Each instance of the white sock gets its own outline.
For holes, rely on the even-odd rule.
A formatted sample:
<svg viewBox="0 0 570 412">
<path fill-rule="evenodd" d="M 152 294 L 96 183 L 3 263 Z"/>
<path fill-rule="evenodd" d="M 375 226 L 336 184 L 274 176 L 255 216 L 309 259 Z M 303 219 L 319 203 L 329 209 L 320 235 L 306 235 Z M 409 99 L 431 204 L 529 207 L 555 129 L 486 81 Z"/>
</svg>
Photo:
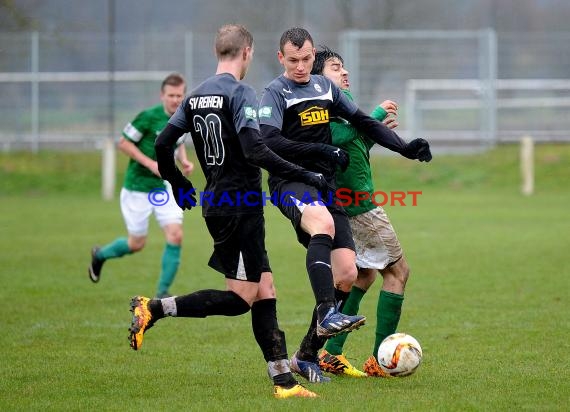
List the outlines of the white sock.
<svg viewBox="0 0 570 412">
<path fill-rule="evenodd" d="M 288 359 L 282 359 L 284 360 L 269 361 L 268 364 L 268 374 L 272 380 L 275 376 L 290 372 L 290 368 L 289 361 Z"/>
<path fill-rule="evenodd" d="M 177 315 L 177 309 L 175 300 L 176 296 L 165 298 L 160 300 L 162 305 L 163 312 L 165 316 L 169 316 L 176 317 Z"/>
</svg>

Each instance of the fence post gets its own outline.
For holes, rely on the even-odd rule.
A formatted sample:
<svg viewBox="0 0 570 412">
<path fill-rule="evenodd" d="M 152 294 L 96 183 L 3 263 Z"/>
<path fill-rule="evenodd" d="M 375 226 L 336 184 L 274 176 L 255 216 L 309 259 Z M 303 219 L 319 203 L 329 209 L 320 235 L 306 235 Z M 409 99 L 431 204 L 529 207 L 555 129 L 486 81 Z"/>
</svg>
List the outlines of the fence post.
<svg viewBox="0 0 570 412">
<path fill-rule="evenodd" d="M 112 137 L 104 138 L 102 150 L 102 195 L 103 199 L 108 201 L 113 199 L 115 190 L 116 168 L 115 156 L 116 156 L 114 139 Z"/>
<path fill-rule="evenodd" d="M 31 148 L 33 153 L 37 153 L 39 149 L 39 33 L 35 31 L 31 33 L 31 71 L 32 75 L 31 86 Z"/>
<path fill-rule="evenodd" d="M 523 195 L 531 196 L 534 192 L 534 143 L 531 136 L 524 136 L 521 138 L 520 157 L 521 172 L 522 184 L 521 191 Z"/>
</svg>

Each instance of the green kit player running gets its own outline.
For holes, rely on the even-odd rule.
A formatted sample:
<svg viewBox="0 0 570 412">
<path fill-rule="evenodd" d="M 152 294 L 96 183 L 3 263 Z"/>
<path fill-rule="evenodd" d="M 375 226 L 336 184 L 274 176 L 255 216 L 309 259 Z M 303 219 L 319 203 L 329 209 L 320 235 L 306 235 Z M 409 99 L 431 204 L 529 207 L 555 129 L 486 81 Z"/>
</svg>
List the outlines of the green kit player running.
<svg viewBox="0 0 570 412">
<path fill-rule="evenodd" d="M 371 199 L 374 191 L 369 160 L 369 152 L 376 142 L 358 132 L 352 125 L 340 118 L 331 119 L 332 144 L 348 152 L 350 157 L 350 164 L 344 172 L 337 171 L 337 187 L 351 190 L 352 202 L 345 207 L 350 223 L 356 248 L 356 262 L 358 269 L 358 276 L 342 309 L 343 313 L 351 315 L 358 313 L 360 302 L 366 292 L 375 280 L 378 270 L 384 279 L 377 304 L 377 320 L 374 344 L 372 354 L 364 364 L 364 373 L 353 367 L 343 354 L 343 346 L 348 334 L 343 334 L 329 339 L 318 357 L 321 369 L 332 373 L 356 377 L 374 376 L 379 377 L 385 376 L 378 364 L 376 357 L 379 345 L 385 337 L 396 332 L 400 317 L 404 296 L 404 290 L 409 274 L 409 267 L 395 232 L 383 207 L 374 205 Z M 353 98 L 349 90 L 348 72 L 343 66 L 343 59 L 339 54 L 326 48 L 317 51 L 312 73 L 324 75 L 340 88 L 351 101 Z M 375 108 L 371 116 L 392 128 L 398 125 L 396 120 L 397 106 L 394 102 L 387 100 Z M 368 200 L 354 199 L 355 193 L 367 192 L 371 195 Z M 428 146 L 426 151 L 418 160 L 429 162 L 432 156 Z"/>
<path fill-rule="evenodd" d="M 88 270 L 90 280 L 96 283 L 100 280 L 102 265 L 107 260 L 138 252 L 144 248 L 148 232 L 150 214 L 154 214 L 165 235 L 166 243 L 162 258 L 161 271 L 156 293 L 159 298 L 169 296 L 169 289 L 174 280 L 179 266 L 183 233 L 183 212 L 174 199 L 170 185 L 161 178 L 158 168 L 154 146 L 157 136 L 164 128 L 184 98 L 186 87 L 185 79 L 180 74 L 174 73 L 163 79 L 160 92 L 161 103 L 139 113 L 133 121 L 124 127 L 118 148 L 130 158 L 120 196 L 121 211 L 127 228 L 128 237 L 120 237 L 102 247 L 93 247 L 92 252 L 92 260 Z M 193 164 L 188 161 L 184 144 L 179 144 L 176 154 L 184 174 L 189 175 L 193 169 Z"/>
</svg>

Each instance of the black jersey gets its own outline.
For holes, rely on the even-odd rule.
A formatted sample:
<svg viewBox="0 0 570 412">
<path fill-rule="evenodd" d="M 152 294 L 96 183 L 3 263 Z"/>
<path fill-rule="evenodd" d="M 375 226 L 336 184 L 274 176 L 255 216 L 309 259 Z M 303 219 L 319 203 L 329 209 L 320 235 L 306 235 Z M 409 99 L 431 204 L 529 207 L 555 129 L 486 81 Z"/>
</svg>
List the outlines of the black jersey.
<svg viewBox="0 0 570 412">
<path fill-rule="evenodd" d="M 261 193 L 261 170 L 247 162 L 238 138 L 238 132 L 245 127 L 259 130 L 257 119 L 257 98 L 253 88 L 236 80 L 232 75 L 226 73 L 210 77 L 194 89 L 184 100 L 168 122 L 185 131 L 190 132 L 201 167 L 207 179 L 205 190 L 199 196 L 204 216 L 237 215 L 241 214 L 262 213 L 262 202 L 244 202 L 244 196 L 252 192 Z"/>
<path fill-rule="evenodd" d="M 310 81 L 304 84 L 299 84 L 282 75 L 275 79 L 266 87 L 259 106 L 258 116 L 260 124 L 276 127 L 281 131 L 281 135 L 289 140 L 308 143 L 318 143 L 333 144 L 329 125 L 330 118 L 335 116 L 348 117 L 357 111 L 357 106 L 344 95 L 328 78 L 318 75 L 311 75 Z M 329 180 L 334 180 L 335 170 L 335 164 L 322 156 L 317 158 L 296 159 L 295 163 L 315 172 L 322 173 Z M 277 179 L 270 175 L 270 182 L 275 183 Z M 285 154 L 279 153 L 285 158 Z"/>
</svg>

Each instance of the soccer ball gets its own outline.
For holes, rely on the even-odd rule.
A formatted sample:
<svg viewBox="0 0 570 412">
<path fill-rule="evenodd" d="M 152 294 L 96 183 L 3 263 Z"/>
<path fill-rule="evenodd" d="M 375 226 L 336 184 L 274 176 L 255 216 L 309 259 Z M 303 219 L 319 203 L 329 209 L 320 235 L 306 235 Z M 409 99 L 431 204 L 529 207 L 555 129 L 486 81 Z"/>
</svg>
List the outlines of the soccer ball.
<svg viewBox="0 0 570 412">
<path fill-rule="evenodd" d="M 421 364 L 423 354 L 422 349 L 418 341 L 410 335 L 403 333 L 395 333 L 385 338 L 380 345 L 377 354 L 378 363 L 382 370 L 391 376 L 403 377 L 413 374 Z"/>
</svg>

